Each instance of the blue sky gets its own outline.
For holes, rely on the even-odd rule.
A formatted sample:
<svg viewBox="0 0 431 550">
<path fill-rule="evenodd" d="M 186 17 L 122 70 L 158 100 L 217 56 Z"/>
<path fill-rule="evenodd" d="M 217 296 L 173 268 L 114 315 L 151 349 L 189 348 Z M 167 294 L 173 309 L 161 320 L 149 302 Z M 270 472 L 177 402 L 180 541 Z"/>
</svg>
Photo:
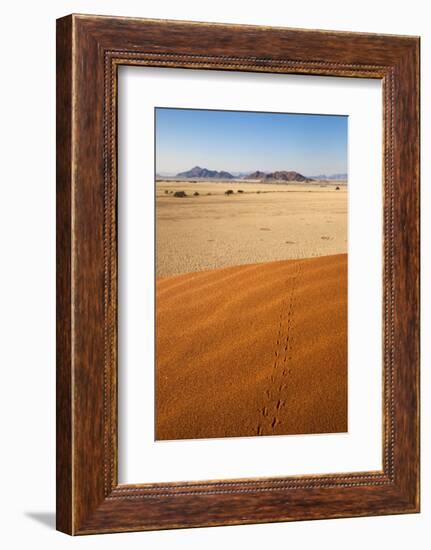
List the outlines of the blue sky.
<svg viewBox="0 0 431 550">
<path fill-rule="evenodd" d="M 260 170 L 264 171 L 287 170 L 295 170 L 307 176 L 347 172 L 347 116 L 312 115 L 234 111 L 226 111 L 156 108 L 156 173 L 176 173 L 187 170 L 197 165 L 214 170 L 226 170 L 232 172 Z"/>
</svg>

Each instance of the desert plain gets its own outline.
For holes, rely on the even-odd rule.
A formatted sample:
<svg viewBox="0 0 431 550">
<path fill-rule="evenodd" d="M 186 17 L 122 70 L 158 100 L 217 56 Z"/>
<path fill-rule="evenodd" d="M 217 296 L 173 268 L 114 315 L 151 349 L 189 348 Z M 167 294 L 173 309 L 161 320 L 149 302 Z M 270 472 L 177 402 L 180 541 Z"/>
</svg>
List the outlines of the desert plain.
<svg viewBox="0 0 431 550">
<path fill-rule="evenodd" d="M 347 186 L 342 182 L 291 183 L 287 184 L 238 181 L 167 181 L 156 182 L 156 440 L 346 432 L 347 426 Z M 181 190 L 186 196 L 174 196 Z"/>
</svg>

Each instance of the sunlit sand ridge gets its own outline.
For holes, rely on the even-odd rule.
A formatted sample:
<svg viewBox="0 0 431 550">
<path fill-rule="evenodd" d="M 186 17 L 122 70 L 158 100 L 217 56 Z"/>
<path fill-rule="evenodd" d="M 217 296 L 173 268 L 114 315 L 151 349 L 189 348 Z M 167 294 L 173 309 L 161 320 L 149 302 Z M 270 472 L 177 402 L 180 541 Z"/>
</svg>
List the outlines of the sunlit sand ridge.
<svg viewBox="0 0 431 550">
<path fill-rule="evenodd" d="M 156 439 L 170 439 L 341 432 L 347 431 L 347 254 L 341 254 L 308 259 L 259 263 L 198 272 L 158 279 L 156 286 L 157 311 L 156 316 Z"/>
</svg>

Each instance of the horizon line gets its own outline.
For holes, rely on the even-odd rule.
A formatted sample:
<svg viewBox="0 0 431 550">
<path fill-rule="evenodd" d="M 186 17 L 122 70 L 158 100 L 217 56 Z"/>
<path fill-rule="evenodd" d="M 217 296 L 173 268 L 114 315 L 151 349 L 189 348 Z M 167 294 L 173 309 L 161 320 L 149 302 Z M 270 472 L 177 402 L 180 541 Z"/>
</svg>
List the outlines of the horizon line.
<svg viewBox="0 0 431 550">
<path fill-rule="evenodd" d="M 307 174 L 291 168 L 275 169 L 262 169 L 258 168 L 254 169 L 238 170 L 229 170 L 224 168 L 220 169 L 216 168 L 209 168 L 197 164 L 188 169 L 178 169 L 174 171 L 170 170 L 155 170 L 155 174 L 164 175 L 178 175 L 182 172 L 186 172 L 198 168 L 205 170 L 221 172 L 226 172 L 232 174 L 250 174 L 258 171 L 266 174 L 274 172 L 296 172 L 307 177 L 318 176 L 338 175 L 340 174 L 348 176 L 348 171 L 335 171 L 337 170 L 315 172 L 311 175 Z"/>
</svg>

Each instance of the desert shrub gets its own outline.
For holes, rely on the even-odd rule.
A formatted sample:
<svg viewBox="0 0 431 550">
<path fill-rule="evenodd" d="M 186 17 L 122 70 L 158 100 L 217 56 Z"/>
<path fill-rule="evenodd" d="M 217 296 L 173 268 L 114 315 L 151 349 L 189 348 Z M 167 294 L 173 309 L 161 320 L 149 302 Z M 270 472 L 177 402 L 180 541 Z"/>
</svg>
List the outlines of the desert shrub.
<svg viewBox="0 0 431 550">
<path fill-rule="evenodd" d="M 173 196 L 175 197 L 184 198 L 182 197 L 187 197 L 187 195 L 185 191 L 176 191 Z"/>
<path fill-rule="evenodd" d="M 169 194 L 169 190 L 165 190 L 165 194 Z"/>
<path fill-rule="evenodd" d="M 242 190 L 238 190 L 237 193 L 244 193 L 244 191 Z"/>
<path fill-rule="evenodd" d="M 234 193 L 234 191 L 230 189 L 226 191 L 225 190 L 225 195 L 230 195 Z"/>
<path fill-rule="evenodd" d="M 338 186 L 337 185 L 335 189 L 337 190 L 340 190 L 340 187 Z"/>
<path fill-rule="evenodd" d="M 192 194 L 195 196 L 199 196 L 199 192 L 196 191 Z"/>
</svg>

